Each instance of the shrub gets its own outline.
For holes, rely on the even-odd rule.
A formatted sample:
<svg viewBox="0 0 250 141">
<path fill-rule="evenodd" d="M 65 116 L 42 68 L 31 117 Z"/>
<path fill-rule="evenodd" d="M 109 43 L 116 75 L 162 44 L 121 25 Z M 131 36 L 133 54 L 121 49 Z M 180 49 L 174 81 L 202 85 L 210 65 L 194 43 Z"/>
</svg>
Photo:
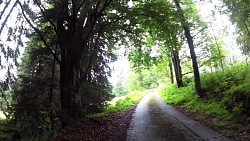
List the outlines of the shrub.
<svg viewBox="0 0 250 141">
<path fill-rule="evenodd" d="M 165 87 L 160 88 L 160 90 L 159 92 L 162 97 L 168 104 L 172 104 L 177 105 L 185 103 L 188 101 L 193 101 L 191 100 L 197 99 L 197 97 L 194 92 L 195 92 L 193 86 L 194 85 L 190 85 L 186 87 L 178 88 L 174 84 L 170 84 Z"/>
<path fill-rule="evenodd" d="M 225 121 L 233 121 L 237 123 L 248 122 L 250 123 L 250 89 L 249 91 L 250 83 L 250 74 L 248 73 L 250 70 L 245 64 L 239 63 L 227 68 L 223 71 L 218 71 L 211 73 L 201 75 L 201 79 L 202 87 L 206 95 L 206 97 L 202 99 L 198 98 L 195 94 L 194 87 L 190 78 L 184 79 L 187 83 L 185 87 L 179 89 L 174 85 L 168 85 L 160 89 L 160 93 L 164 100 L 169 104 L 177 105 L 181 105 L 186 108 L 190 109 L 193 112 L 198 113 L 207 117 L 215 117 L 219 119 L 223 119 Z"/>
</svg>

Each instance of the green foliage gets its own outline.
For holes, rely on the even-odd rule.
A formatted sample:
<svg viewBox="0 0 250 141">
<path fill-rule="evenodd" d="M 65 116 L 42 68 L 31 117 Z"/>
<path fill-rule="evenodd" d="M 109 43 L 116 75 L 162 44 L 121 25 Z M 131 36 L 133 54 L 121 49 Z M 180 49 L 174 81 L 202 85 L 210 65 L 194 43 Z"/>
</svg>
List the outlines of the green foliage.
<svg viewBox="0 0 250 141">
<path fill-rule="evenodd" d="M 249 0 L 240 0 L 236 1 L 232 0 L 222 0 L 224 4 L 224 6 L 228 9 L 223 11 L 225 12 L 229 15 L 232 22 L 233 23 L 237 25 L 239 36 L 237 40 L 237 41 L 241 46 L 241 48 L 244 54 L 249 54 L 250 50 L 250 41 L 249 43 L 250 37 L 250 33 L 249 29 L 250 25 L 250 18 L 249 13 L 250 9 L 248 5 L 249 5 Z"/>
<path fill-rule="evenodd" d="M 203 89 L 206 95 L 206 98 L 201 99 L 194 95 L 195 92 L 192 86 L 193 82 L 191 78 L 184 78 L 184 82 L 188 86 L 181 88 L 177 88 L 173 85 L 168 85 L 160 88 L 160 93 L 163 98 L 167 103 L 175 105 L 180 105 L 188 109 L 193 112 L 206 117 L 214 118 L 215 125 L 222 126 L 226 122 L 245 123 L 249 123 L 250 112 L 248 107 L 250 106 L 250 93 L 249 88 L 250 84 L 249 67 L 242 63 L 239 63 L 225 69 L 224 72 L 218 71 L 208 74 L 202 74 L 201 78 L 202 82 Z M 218 119 L 222 119 L 222 124 L 219 124 Z"/>
<path fill-rule="evenodd" d="M 245 65 L 241 63 L 237 63 L 239 64 L 236 64 L 231 67 L 226 68 L 224 72 L 220 71 L 212 72 L 214 73 L 204 74 L 202 76 L 202 82 L 201 82 L 205 91 L 206 91 L 208 97 L 217 98 L 219 99 L 223 97 L 222 93 L 226 94 L 227 93 L 231 93 L 236 90 L 236 87 L 240 87 L 239 86 L 244 84 L 245 86 L 245 79 L 247 75 L 247 70 Z"/>
<path fill-rule="evenodd" d="M 190 85 L 186 87 L 177 88 L 175 84 L 168 84 L 167 86 L 161 87 L 159 92 L 162 97 L 168 104 L 172 104 L 177 105 L 183 104 L 193 100 L 197 99 L 197 95 L 196 97 L 194 89 L 192 85 Z"/>
<path fill-rule="evenodd" d="M 249 78 L 249 67 L 242 63 L 238 63 L 228 68 L 223 72 L 219 71 L 209 74 L 204 74 L 202 77 L 202 83 L 207 96 L 207 98 L 216 100 L 223 107 L 229 112 L 231 113 L 233 118 L 234 117 L 236 120 L 240 120 L 237 122 L 242 122 L 245 121 L 237 117 L 244 117 L 244 116 L 248 117 L 250 116 L 250 112 L 248 107 L 250 106 L 250 101 L 249 103 L 250 98 L 249 85 L 250 87 Z"/>
<path fill-rule="evenodd" d="M 14 91 L 12 94 L 14 101 L 13 105 L 14 115 L 14 121 L 16 126 L 21 132 L 23 136 L 28 137 L 35 136 L 36 134 L 40 134 L 47 129 L 55 128 L 55 124 L 51 124 L 57 117 L 52 117 L 52 113 L 59 110 L 59 91 L 59 84 L 51 84 L 51 69 L 53 65 L 53 57 L 49 53 L 49 51 L 45 48 L 41 47 L 41 43 L 34 38 L 34 39 L 29 42 L 29 47 L 27 47 L 25 53 L 22 58 L 22 62 L 18 67 L 18 78 L 13 87 Z M 58 81 L 59 74 L 54 76 L 54 81 Z M 54 93 L 50 93 L 51 87 L 53 85 Z M 53 99 L 56 101 L 52 104 Z M 54 70 L 58 70 L 58 68 Z"/>
<path fill-rule="evenodd" d="M 125 86 L 129 92 L 132 91 L 140 90 L 151 89 L 156 88 L 158 85 L 158 78 L 160 78 L 157 74 L 154 68 L 152 66 L 151 69 L 152 70 L 142 69 L 140 71 L 136 72 L 131 71 L 129 75 L 126 83 Z"/>
<path fill-rule="evenodd" d="M 160 90 L 160 94 L 166 103 L 176 105 L 180 105 L 190 110 L 191 112 L 196 113 L 203 116 L 213 118 L 219 118 L 225 120 L 229 120 L 230 117 L 232 117 L 228 111 L 220 105 L 221 104 L 213 100 L 207 100 L 198 98 L 196 94 L 195 96 L 195 91 L 191 85 L 181 88 L 178 89 L 175 85 L 169 85 L 165 87 L 162 87 Z"/>
<path fill-rule="evenodd" d="M 183 79 L 183 85 L 186 86 L 191 85 L 189 84 L 193 83 L 194 80 L 193 77 L 189 76 L 184 76 L 186 77 L 183 77 L 182 81 Z"/>
<path fill-rule="evenodd" d="M 12 89 L 8 89 L 8 90 L 2 92 L 2 94 L 0 98 L 0 110 L 1 108 L 0 121 L 3 118 L 12 119 L 13 117 L 13 109 L 12 105 L 13 103 L 13 99 L 12 95 L 13 91 Z"/>
<path fill-rule="evenodd" d="M 119 81 L 119 82 L 114 85 L 112 90 L 112 94 L 116 96 L 122 96 L 127 94 L 127 90 L 126 89 L 123 85 L 122 82 Z"/>
<path fill-rule="evenodd" d="M 138 70 L 142 69 L 149 68 L 154 64 L 159 63 L 159 56 L 167 56 L 173 47 L 179 46 L 178 37 L 177 37 L 180 32 L 181 28 L 178 22 L 178 15 L 172 3 L 168 1 L 158 0 L 156 1 L 141 1 L 137 2 L 135 6 L 131 10 L 132 15 L 129 16 L 132 18 L 128 19 L 133 23 L 135 22 L 135 27 L 138 27 L 137 37 L 131 39 L 134 43 L 135 48 L 131 50 L 129 55 L 129 59 L 133 67 Z M 161 49 L 154 48 L 155 45 L 160 47 L 165 52 L 155 52 Z"/>
<path fill-rule="evenodd" d="M 167 62 L 171 61 L 169 55 L 173 48 L 180 50 L 183 36 L 180 22 L 184 20 L 188 27 L 199 30 L 207 25 L 200 20 L 195 4 L 190 0 L 180 1 L 185 19 L 178 12 L 170 1 L 160 0 L 139 0 L 135 2 L 134 7 L 128 8 L 127 1 L 113 1 L 109 4 L 101 1 L 84 1 L 81 5 L 80 1 L 71 2 L 70 1 L 43 1 L 38 3 L 23 1 L 23 12 L 37 24 L 36 31 L 38 36 L 33 33 L 27 36 L 32 36 L 19 68 L 19 77 L 14 88 L 14 113 L 11 117 L 15 118 L 16 126 L 28 135 L 40 140 L 45 140 L 53 134 L 52 128 L 59 118 L 59 112 L 62 108 L 71 116 L 92 104 L 102 108 L 107 100 L 111 99 L 110 90 L 110 85 L 107 78 L 110 74 L 108 63 L 116 59 L 112 51 L 118 44 L 118 40 L 127 45 L 135 45 L 128 57 L 136 69 L 130 76 L 125 89 L 120 81 L 113 89 L 114 95 L 125 95 L 127 91 L 141 90 L 155 88 L 162 79 L 162 75 L 156 74 L 160 71 L 165 72 Z M 221 116 L 230 114 L 234 117 L 241 115 L 249 116 L 249 94 L 250 78 L 244 65 L 240 64 L 227 69 L 224 73 L 219 71 L 202 75 L 202 84 L 208 100 L 198 98 L 195 94 L 192 83 L 192 78 L 183 78 L 186 87 L 178 89 L 172 85 L 161 90 L 162 95 L 169 104 L 181 104 L 193 111 L 202 112 L 209 116 Z M 236 4 L 232 6 L 233 20 L 238 24 L 243 35 L 240 41 L 244 42 L 244 46 L 249 46 L 248 37 L 249 18 L 243 18 L 250 9 L 245 5 L 246 1 L 231 2 L 224 0 L 227 5 Z M 222 61 L 226 57 L 221 42 L 209 44 L 207 52 L 210 56 L 202 63 L 208 66 L 216 68 L 223 66 Z M 138 102 L 144 94 L 137 92 L 132 92 L 123 99 L 117 101 L 115 105 L 106 105 L 104 114 L 126 109 Z M 11 92 L 7 90 L 15 78 L 9 73 L 5 82 L 1 82 L 0 89 L 3 96 L 0 100 L 2 109 L 7 112 L 11 106 L 6 102 L 12 101 Z M 5 46 L 1 51 L 6 59 L 8 73 L 14 64 L 7 58 L 12 58 L 16 64 L 20 50 Z M 17 31 L 18 28 L 9 28 L 7 41 L 16 41 L 20 46 L 24 45 L 20 39 L 22 31 L 14 36 Z M 32 12 L 33 6 L 40 6 L 44 9 L 42 13 L 38 11 Z M 159 64 L 158 68 L 154 69 L 154 64 Z M 236 10 L 240 7 L 243 12 Z M 246 117 L 241 118 L 237 118 L 242 121 Z M 42 136 L 35 136 L 41 132 Z M 79 11 L 75 12 L 77 6 Z M 190 68 L 186 69 L 188 73 Z"/>
<path fill-rule="evenodd" d="M 127 109 L 133 105 L 140 101 L 140 99 L 144 96 L 142 92 L 136 91 L 132 91 L 134 92 L 131 92 L 123 99 L 118 100 L 115 104 L 116 105 L 110 105 L 106 107 L 106 111 L 109 112 L 113 112 L 122 110 L 126 110 Z"/>
<path fill-rule="evenodd" d="M 139 77 L 140 75 L 134 72 L 130 72 L 128 78 L 125 83 L 125 87 L 127 87 L 128 91 L 143 90 L 142 86 L 141 85 L 141 81 L 140 83 Z"/>
<path fill-rule="evenodd" d="M 225 60 L 227 53 L 223 45 L 225 44 L 222 41 L 216 37 L 213 37 L 213 39 L 207 39 L 206 43 L 202 48 L 202 59 L 200 61 L 202 66 L 204 66 L 205 72 L 213 72 L 215 70 L 224 70 L 225 62 Z M 215 40 L 216 41 L 211 41 L 211 40 Z M 205 71 L 208 70 L 209 68 L 209 71 Z M 208 36 L 207 38 L 209 38 Z"/>
<path fill-rule="evenodd" d="M 119 111 L 126 110 L 132 106 L 138 103 L 142 98 L 144 96 L 149 92 L 147 91 L 133 91 L 129 93 L 129 94 L 115 102 L 116 103 L 111 104 L 111 103 L 106 105 L 106 107 L 103 113 L 93 114 L 95 115 L 90 115 L 87 117 L 101 117 L 106 115 L 110 113 Z"/>
</svg>

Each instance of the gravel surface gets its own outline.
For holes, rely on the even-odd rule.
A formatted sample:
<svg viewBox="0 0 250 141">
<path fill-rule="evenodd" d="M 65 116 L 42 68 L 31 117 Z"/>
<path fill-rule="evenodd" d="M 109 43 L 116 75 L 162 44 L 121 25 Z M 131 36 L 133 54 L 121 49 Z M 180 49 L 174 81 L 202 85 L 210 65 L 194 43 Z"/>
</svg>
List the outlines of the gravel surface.
<svg viewBox="0 0 250 141">
<path fill-rule="evenodd" d="M 197 121 L 191 119 L 177 110 L 171 106 L 167 105 L 160 97 L 157 93 L 150 93 L 143 98 L 138 105 L 133 116 L 130 126 L 127 132 L 127 136 L 126 140 L 129 141 L 231 141 L 231 139 L 225 137 L 205 126 Z"/>
</svg>

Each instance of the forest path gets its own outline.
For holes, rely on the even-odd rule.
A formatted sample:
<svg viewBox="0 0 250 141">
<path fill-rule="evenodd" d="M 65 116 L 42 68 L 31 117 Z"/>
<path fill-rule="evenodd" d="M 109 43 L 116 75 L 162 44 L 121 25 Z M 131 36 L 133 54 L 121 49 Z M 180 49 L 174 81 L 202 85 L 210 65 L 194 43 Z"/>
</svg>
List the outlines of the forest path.
<svg viewBox="0 0 250 141">
<path fill-rule="evenodd" d="M 157 93 L 150 93 L 143 98 L 138 105 L 133 116 L 130 126 L 127 132 L 127 141 L 230 141 L 232 140 L 225 137 L 205 126 L 199 122 L 191 119 L 171 106 L 166 104 L 162 99 Z"/>
</svg>

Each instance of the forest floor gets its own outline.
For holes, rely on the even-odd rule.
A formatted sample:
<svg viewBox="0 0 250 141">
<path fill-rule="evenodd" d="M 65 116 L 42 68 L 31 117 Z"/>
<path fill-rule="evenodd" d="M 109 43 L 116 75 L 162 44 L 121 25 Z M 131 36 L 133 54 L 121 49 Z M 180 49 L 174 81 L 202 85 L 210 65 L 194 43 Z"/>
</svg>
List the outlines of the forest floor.
<svg viewBox="0 0 250 141">
<path fill-rule="evenodd" d="M 59 136 L 55 138 L 51 139 L 51 141 L 124 141 L 126 140 L 127 130 L 128 129 L 134 112 L 136 107 L 136 105 L 129 108 L 129 109 L 125 111 L 121 111 L 109 114 L 101 118 L 97 118 L 83 121 L 80 125 L 73 128 L 67 129 L 62 130 Z"/>
<path fill-rule="evenodd" d="M 179 106 L 174 107 L 165 104 L 163 100 L 156 94 L 152 94 L 144 97 L 141 101 L 137 106 L 133 106 L 126 111 L 122 111 L 110 114 L 104 117 L 100 118 L 96 118 L 93 120 L 85 120 L 77 126 L 73 128 L 61 130 L 61 134 L 57 137 L 50 140 L 55 141 L 124 141 L 126 140 L 139 141 L 143 139 L 145 141 L 154 139 L 154 141 L 161 140 L 175 141 L 180 140 L 191 141 L 195 140 L 197 141 L 201 140 L 222 141 L 232 140 L 226 137 L 232 138 L 236 141 L 246 141 L 250 140 L 250 134 L 246 133 L 247 132 L 240 133 L 235 130 L 231 128 L 226 128 L 223 130 L 220 129 L 219 133 L 210 129 L 210 127 L 213 128 L 211 120 L 198 115 L 192 113 Z M 137 112 L 140 107 L 143 108 Z M 203 124 L 207 126 L 203 126 Z M 192 119 L 188 118 L 191 117 Z"/>
</svg>

